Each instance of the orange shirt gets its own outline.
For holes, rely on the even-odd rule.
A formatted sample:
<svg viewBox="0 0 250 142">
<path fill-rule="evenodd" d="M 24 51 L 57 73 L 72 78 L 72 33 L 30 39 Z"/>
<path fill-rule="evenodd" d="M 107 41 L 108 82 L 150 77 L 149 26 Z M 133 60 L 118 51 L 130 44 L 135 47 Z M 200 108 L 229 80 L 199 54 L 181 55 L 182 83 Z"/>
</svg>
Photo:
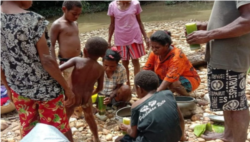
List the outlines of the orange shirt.
<svg viewBox="0 0 250 142">
<path fill-rule="evenodd" d="M 168 82 L 173 82 L 178 81 L 180 76 L 182 76 L 189 80 L 192 86 L 192 90 L 195 90 L 200 84 L 200 78 L 195 69 L 187 58 L 185 54 L 179 49 L 173 46 L 173 48 L 168 54 L 162 61 L 160 61 L 159 56 L 156 55 L 152 52 L 151 52 L 147 61 L 144 67 L 142 68 L 145 70 L 151 70 L 153 71 L 158 75 L 161 80 L 164 80 Z"/>
</svg>

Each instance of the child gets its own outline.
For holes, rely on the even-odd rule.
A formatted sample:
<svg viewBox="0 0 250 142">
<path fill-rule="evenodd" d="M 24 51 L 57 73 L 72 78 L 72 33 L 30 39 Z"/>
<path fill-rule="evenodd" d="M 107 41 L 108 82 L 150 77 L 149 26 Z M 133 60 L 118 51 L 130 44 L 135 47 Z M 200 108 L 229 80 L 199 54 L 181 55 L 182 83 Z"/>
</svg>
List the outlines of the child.
<svg viewBox="0 0 250 142">
<path fill-rule="evenodd" d="M 54 126 L 64 133 L 69 140 L 73 142 L 72 134 L 68 124 L 68 120 L 63 103 L 62 104 L 64 96 L 62 92 L 64 91 L 67 98 L 65 105 L 68 106 L 74 105 L 74 95 L 67 83 L 62 76 L 57 64 L 55 60 L 51 56 L 49 50 L 49 41 L 46 28 L 47 24 L 45 18 L 38 14 L 33 12 L 24 10 L 29 8 L 32 4 L 32 1 L 3 1 L 1 8 L 1 79 L 7 90 L 10 100 L 12 100 L 19 114 L 21 125 L 21 137 L 23 137 L 29 133 L 38 122 Z"/>
<path fill-rule="evenodd" d="M 146 34 L 144 28 L 143 24 L 140 17 L 140 13 L 142 12 L 139 1 L 137 0 L 125 1 L 115 0 L 109 4 L 108 14 L 111 18 L 111 21 L 109 29 L 109 34 L 108 41 L 110 46 L 111 44 L 111 39 L 114 32 L 115 34 L 114 39 L 115 45 L 118 49 L 118 51 L 120 54 L 122 58 L 122 63 L 126 69 L 127 75 L 128 81 L 127 79 L 127 84 L 130 85 L 129 76 L 130 76 L 129 71 L 129 66 L 128 68 L 130 58 L 132 58 L 132 63 L 134 67 L 134 75 L 135 75 L 140 71 L 140 67 L 139 58 L 146 54 L 145 51 L 143 43 L 142 36 L 143 34 L 144 39 L 147 44 L 147 49 L 149 46 L 149 39 Z"/>
<path fill-rule="evenodd" d="M 130 142 L 134 141 L 139 142 L 178 142 L 181 138 L 183 132 L 184 135 L 184 120 L 181 116 L 175 100 L 172 93 L 170 91 L 166 91 L 156 92 L 156 90 L 159 84 L 158 77 L 154 72 L 150 71 L 141 71 L 136 75 L 134 80 L 135 82 L 136 90 L 137 94 L 140 99 L 133 104 L 131 109 L 132 113 L 131 118 L 131 126 L 122 124 L 119 128 L 128 133 L 120 141 L 123 142 Z M 119 141 L 120 138 L 119 138 L 115 141 Z"/>
<path fill-rule="evenodd" d="M 66 108 L 66 110 L 68 118 L 73 114 L 74 108 L 81 105 L 84 112 L 84 116 L 87 123 L 88 123 L 91 130 L 94 136 L 94 138 L 95 142 L 99 142 L 97 127 L 92 111 L 92 104 L 91 97 L 92 95 L 97 93 L 102 90 L 103 86 L 103 82 L 104 70 L 102 66 L 97 62 L 97 58 L 105 56 L 105 52 L 108 47 L 108 43 L 102 38 L 98 37 L 94 37 L 87 40 L 84 50 L 84 54 L 86 58 L 75 57 L 66 62 L 59 67 L 62 71 L 68 68 L 73 67 L 74 67 L 71 77 L 70 82 L 72 89 L 76 96 L 76 105 Z M 98 80 L 98 85 L 96 89 L 93 91 L 94 85 Z"/>
<path fill-rule="evenodd" d="M 103 90 L 98 94 L 105 95 L 106 97 L 104 100 L 104 104 L 118 105 L 117 106 L 117 107 L 121 107 L 125 105 L 130 101 L 131 97 L 131 90 L 129 86 L 124 84 L 127 80 L 127 76 L 126 71 L 123 65 L 119 64 L 119 62 L 121 58 L 119 53 L 110 49 L 108 49 L 103 59 L 103 66 L 105 70 L 104 79 L 104 85 Z"/>
<path fill-rule="evenodd" d="M 78 28 L 76 20 L 77 20 L 82 11 L 82 6 L 81 1 L 64 1 L 62 7 L 62 9 L 64 13 L 62 17 L 53 22 L 50 32 L 52 47 L 51 51 L 54 58 L 56 59 L 55 50 L 55 45 L 57 40 L 59 44 L 59 53 L 58 57 L 61 64 L 67 61 L 71 58 L 79 56 L 82 57 L 81 47 L 80 43 L 79 34 Z M 68 80 L 73 69 L 73 67 L 63 71 L 64 78 L 65 78 L 67 82 Z"/>
</svg>

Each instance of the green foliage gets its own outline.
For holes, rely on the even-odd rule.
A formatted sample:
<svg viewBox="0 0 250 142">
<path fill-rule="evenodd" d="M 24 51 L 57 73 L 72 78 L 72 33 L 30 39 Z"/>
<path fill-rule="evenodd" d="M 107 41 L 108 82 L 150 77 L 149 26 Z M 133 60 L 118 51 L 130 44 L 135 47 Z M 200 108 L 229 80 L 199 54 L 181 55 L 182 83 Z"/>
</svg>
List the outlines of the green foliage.
<svg viewBox="0 0 250 142">
<path fill-rule="evenodd" d="M 214 125 L 216 124 L 212 125 L 212 130 L 217 133 L 223 133 L 225 128 L 223 127 L 225 126 L 218 125 Z"/>
<path fill-rule="evenodd" d="M 203 124 L 195 126 L 194 129 L 194 134 L 198 137 L 199 137 L 206 131 L 212 131 L 216 133 L 223 133 L 225 128 L 224 126 L 214 124 L 212 125 L 209 123 L 205 124 Z"/>
<path fill-rule="evenodd" d="M 198 137 L 200 137 L 206 130 L 206 124 L 203 124 L 195 126 L 194 130 L 194 134 Z"/>
</svg>

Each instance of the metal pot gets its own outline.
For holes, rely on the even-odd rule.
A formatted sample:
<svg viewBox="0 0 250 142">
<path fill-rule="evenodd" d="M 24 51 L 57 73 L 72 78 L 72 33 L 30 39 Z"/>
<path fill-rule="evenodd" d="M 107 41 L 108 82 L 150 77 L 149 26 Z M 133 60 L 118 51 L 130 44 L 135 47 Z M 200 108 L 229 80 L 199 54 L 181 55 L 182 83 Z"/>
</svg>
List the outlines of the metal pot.
<svg viewBox="0 0 250 142">
<path fill-rule="evenodd" d="M 196 101 L 193 97 L 185 96 L 175 96 L 175 99 L 180 110 L 184 118 L 185 117 L 191 117 L 193 115 L 196 108 Z"/>
<path fill-rule="evenodd" d="M 116 118 L 116 120 L 122 123 L 123 119 L 123 117 L 131 117 L 131 106 L 127 106 L 129 107 L 120 108 L 122 109 L 117 110 L 115 118 Z"/>
</svg>

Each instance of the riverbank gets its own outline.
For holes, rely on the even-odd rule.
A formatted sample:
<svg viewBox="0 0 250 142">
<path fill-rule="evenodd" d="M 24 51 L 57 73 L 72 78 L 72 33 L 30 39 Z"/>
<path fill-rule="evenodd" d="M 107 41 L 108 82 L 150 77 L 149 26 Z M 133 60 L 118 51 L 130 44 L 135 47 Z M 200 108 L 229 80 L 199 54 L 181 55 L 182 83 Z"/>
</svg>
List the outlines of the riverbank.
<svg viewBox="0 0 250 142">
<path fill-rule="evenodd" d="M 194 52 L 189 49 L 189 45 L 185 42 L 184 27 L 185 23 L 191 22 L 195 21 L 191 19 L 186 21 L 164 22 L 156 22 L 144 23 L 145 29 L 148 34 L 155 30 L 168 30 L 172 32 L 173 44 L 177 47 L 183 50 L 186 55 Z M 218 115 L 222 115 L 219 113 L 214 113 L 209 110 L 209 105 L 202 106 L 198 105 L 196 109 L 195 114 L 189 119 L 185 119 L 185 125 L 187 137 L 189 142 L 204 142 L 205 140 L 201 138 L 197 138 L 194 134 L 193 130 L 195 125 L 200 124 L 204 124 L 208 122 L 213 123 L 206 115 L 209 114 Z M 119 130 L 117 121 L 115 119 L 115 110 L 108 110 L 106 115 L 109 118 L 105 121 L 101 121 L 96 118 L 98 126 L 98 132 L 102 142 L 110 142 L 118 136 L 122 135 L 122 132 Z M 7 127 L 7 131 L 3 130 L 1 133 L 1 142 L 16 142 L 20 141 L 20 123 L 17 112 L 15 111 L 8 114 L 1 115 L 1 119 L 6 121 Z M 87 124 L 84 119 L 73 116 L 70 121 L 70 125 L 74 135 L 75 142 L 92 142 L 92 135 L 88 125 Z M 199 67 L 197 71 L 201 79 L 201 84 L 198 89 L 191 93 L 191 97 L 192 96 L 198 99 L 203 99 L 204 95 L 208 93 L 207 88 L 207 69 L 204 67 Z M 84 45 L 87 39 L 91 37 L 98 36 L 102 37 L 107 40 L 108 36 L 108 31 L 107 27 L 106 27 L 88 32 L 84 32 L 80 33 L 81 47 L 84 48 Z M 248 75 L 247 92 L 247 97 L 250 101 L 250 75 Z M 142 67 L 147 60 L 148 54 L 139 59 Z M 130 68 L 131 72 L 130 77 L 131 82 L 133 83 L 133 79 L 132 64 L 130 64 Z M 131 103 L 136 102 L 137 98 L 133 96 Z M 222 142 L 220 139 L 215 141 L 208 141 L 211 142 Z M 250 138 L 250 134 L 249 134 L 247 142 L 249 142 Z M 205 45 L 202 45 L 202 48 L 205 48 Z M 149 53 L 150 51 L 146 51 Z M 250 128 L 248 132 L 249 133 Z"/>
<path fill-rule="evenodd" d="M 143 9 L 142 13 L 140 15 L 141 19 L 144 23 L 159 22 L 166 22 L 183 21 L 188 21 L 189 19 L 193 19 L 201 21 L 207 20 L 209 19 L 213 3 L 214 2 L 188 2 L 190 3 L 185 2 L 174 5 L 169 5 L 167 6 L 164 1 L 158 1 L 160 2 L 149 3 L 151 4 L 142 5 L 142 9 Z M 108 27 L 110 23 L 110 18 L 107 14 L 107 10 L 101 12 L 91 13 L 81 14 L 77 20 L 80 33 L 90 32 L 96 30 L 103 28 L 108 28 Z M 48 19 L 50 23 L 49 27 L 56 19 L 60 17 L 61 16 L 56 16 Z"/>
</svg>

